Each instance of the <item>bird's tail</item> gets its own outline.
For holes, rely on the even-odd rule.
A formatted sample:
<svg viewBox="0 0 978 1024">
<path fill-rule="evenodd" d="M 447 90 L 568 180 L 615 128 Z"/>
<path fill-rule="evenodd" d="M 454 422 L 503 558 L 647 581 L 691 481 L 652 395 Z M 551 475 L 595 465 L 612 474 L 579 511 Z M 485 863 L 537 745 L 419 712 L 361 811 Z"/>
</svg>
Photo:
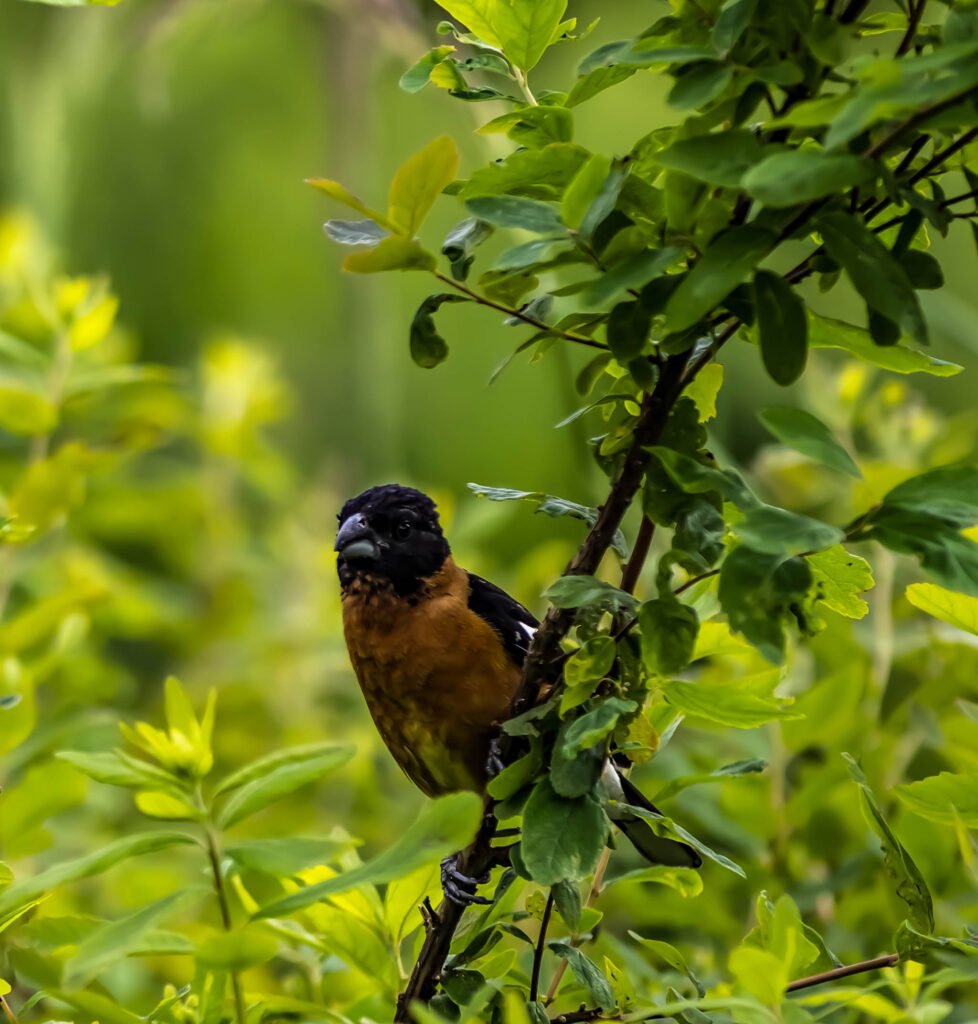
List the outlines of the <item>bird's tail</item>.
<svg viewBox="0 0 978 1024">
<path fill-rule="evenodd" d="M 639 853 L 652 863 L 672 867 L 700 868 L 702 861 L 700 854 L 690 846 L 679 841 L 657 835 L 646 820 L 622 808 L 614 810 L 611 816 L 613 821 Z M 644 809 L 658 815 L 662 814 L 629 779 L 619 773 L 610 760 L 605 765 L 602 778 L 613 800 Z"/>
</svg>

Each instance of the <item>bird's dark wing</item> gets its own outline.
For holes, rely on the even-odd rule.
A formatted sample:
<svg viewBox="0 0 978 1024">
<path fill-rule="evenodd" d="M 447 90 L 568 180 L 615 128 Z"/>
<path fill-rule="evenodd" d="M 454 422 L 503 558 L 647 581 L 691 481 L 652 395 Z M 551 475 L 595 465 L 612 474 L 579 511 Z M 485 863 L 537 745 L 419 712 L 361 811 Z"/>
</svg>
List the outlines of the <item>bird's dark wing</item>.
<svg viewBox="0 0 978 1024">
<path fill-rule="evenodd" d="M 472 573 L 468 573 L 469 583 L 468 607 L 487 622 L 498 634 L 507 652 L 517 666 L 522 667 L 533 636 L 539 623 L 533 614 L 499 587 Z"/>
</svg>

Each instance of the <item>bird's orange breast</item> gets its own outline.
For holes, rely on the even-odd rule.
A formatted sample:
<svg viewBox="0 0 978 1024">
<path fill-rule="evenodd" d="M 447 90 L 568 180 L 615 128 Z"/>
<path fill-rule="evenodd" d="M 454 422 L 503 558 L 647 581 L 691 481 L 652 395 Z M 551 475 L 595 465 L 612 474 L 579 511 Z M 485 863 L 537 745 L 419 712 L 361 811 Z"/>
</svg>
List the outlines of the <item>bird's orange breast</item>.
<svg viewBox="0 0 978 1024">
<path fill-rule="evenodd" d="M 508 656 L 495 630 L 468 607 L 469 585 L 467 574 L 449 558 L 413 602 L 396 594 L 387 582 L 364 577 L 353 582 L 343 596 L 343 622 L 351 661 L 375 724 L 401 768 L 428 796 L 463 789 L 481 790 L 485 783 L 485 764 L 494 727 L 506 717 L 522 673 Z"/>
</svg>

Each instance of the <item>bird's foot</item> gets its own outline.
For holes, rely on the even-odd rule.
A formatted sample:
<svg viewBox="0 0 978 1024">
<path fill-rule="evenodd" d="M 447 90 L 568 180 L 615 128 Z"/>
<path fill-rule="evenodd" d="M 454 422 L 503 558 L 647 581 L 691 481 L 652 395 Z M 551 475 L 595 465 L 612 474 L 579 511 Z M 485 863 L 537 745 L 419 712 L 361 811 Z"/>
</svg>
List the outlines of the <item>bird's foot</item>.
<svg viewBox="0 0 978 1024">
<path fill-rule="evenodd" d="M 497 733 L 490 742 L 486 763 L 486 775 L 489 780 L 493 779 L 502 772 L 506 765 L 502 755 L 502 736 Z"/>
<path fill-rule="evenodd" d="M 476 894 L 477 886 L 489 880 L 489 871 L 479 877 L 472 877 L 461 872 L 458 866 L 459 854 L 455 854 L 444 859 L 441 863 L 441 877 L 443 890 L 447 899 L 456 904 L 464 907 L 475 904 L 484 905 L 490 905 L 492 901 Z"/>
</svg>

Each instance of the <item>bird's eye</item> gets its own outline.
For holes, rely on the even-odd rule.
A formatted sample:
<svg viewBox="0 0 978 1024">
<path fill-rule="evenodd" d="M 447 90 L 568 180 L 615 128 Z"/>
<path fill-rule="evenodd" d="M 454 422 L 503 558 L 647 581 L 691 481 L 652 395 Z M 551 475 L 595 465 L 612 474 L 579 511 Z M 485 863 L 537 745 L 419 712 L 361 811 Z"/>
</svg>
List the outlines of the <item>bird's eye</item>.
<svg viewBox="0 0 978 1024">
<path fill-rule="evenodd" d="M 410 536 L 412 529 L 412 525 L 410 521 L 406 520 L 401 520 L 396 526 L 394 532 L 396 539 L 403 540 Z"/>
</svg>

